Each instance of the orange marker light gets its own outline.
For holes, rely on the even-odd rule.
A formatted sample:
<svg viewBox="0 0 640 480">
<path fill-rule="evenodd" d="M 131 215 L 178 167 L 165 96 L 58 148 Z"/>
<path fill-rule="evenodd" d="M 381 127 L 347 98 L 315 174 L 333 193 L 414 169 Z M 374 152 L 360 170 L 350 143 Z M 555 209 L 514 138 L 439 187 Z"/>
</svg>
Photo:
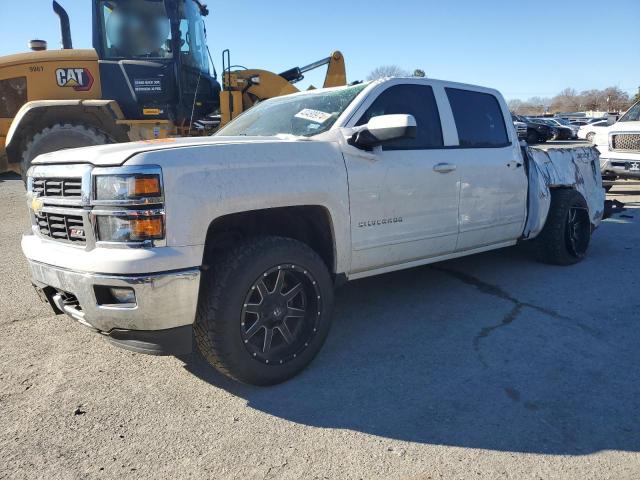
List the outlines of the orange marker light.
<svg viewBox="0 0 640 480">
<path fill-rule="evenodd" d="M 133 239 L 140 240 L 163 238 L 164 232 L 163 217 L 147 217 L 145 218 L 135 218 L 130 220 L 131 235 Z"/>
<path fill-rule="evenodd" d="M 135 177 L 133 180 L 133 192 L 130 192 L 130 195 L 134 197 L 157 197 L 161 196 L 161 192 L 159 178 L 158 176 L 146 176 L 142 177 Z"/>
</svg>

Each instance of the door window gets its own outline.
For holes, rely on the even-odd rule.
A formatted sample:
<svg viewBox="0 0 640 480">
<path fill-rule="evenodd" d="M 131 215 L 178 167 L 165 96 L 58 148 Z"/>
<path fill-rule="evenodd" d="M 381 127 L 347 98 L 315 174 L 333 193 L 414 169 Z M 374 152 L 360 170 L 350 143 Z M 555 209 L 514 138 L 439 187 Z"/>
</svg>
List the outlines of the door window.
<svg viewBox="0 0 640 480">
<path fill-rule="evenodd" d="M 416 138 L 399 139 L 386 142 L 382 145 L 383 150 L 413 150 L 439 148 L 444 146 L 440 118 L 433 90 L 430 86 L 413 84 L 393 85 L 380 94 L 357 123 L 358 126 L 367 124 L 370 119 L 377 116 L 393 114 L 409 114 L 415 117 L 417 125 L 417 133 Z"/>
<path fill-rule="evenodd" d="M 486 93 L 450 88 L 445 88 L 450 103 L 457 129 L 460 147 L 469 148 L 495 148 L 510 145 L 502 111 L 499 103 L 495 96 Z"/>
</svg>

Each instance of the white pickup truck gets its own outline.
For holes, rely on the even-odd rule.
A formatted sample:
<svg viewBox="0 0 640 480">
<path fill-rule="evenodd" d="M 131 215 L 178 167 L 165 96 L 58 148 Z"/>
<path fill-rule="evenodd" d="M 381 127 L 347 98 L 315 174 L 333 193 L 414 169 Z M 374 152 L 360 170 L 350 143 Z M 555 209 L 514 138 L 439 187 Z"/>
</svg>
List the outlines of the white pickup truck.
<svg viewBox="0 0 640 480">
<path fill-rule="evenodd" d="M 640 179 L 640 102 L 637 102 L 614 124 L 607 128 L 598 129 L 594 138 L 594 143 L 599 151 L 601 167 L 605 187 L 608 191 L 617 179 Z"/>
<path fill-rule="evenodd" d="M 311 91 L 265 101 L 236 119 L 214 137 L 111 145 L 56 152 L 38 157 L 28 174 L 28 194 L 32 231 L 21 240 L 37 291 L 59 313 L 68 315 L 123 347 L 152 354 L 183 354 L 191 351 L 193 338 L 202 355 L 214 366 L 239 381 L 264 385 L 284 381 L 303 369 L 319 351 L 330 329 L 334 285 L 345 281 L 533 241 L 541 260 L 566 266 L 582 259 L 603 213 L 604 197 L 596 149 L 588 148 L 545 151 L 521 147 L 505 101 L 497 90 L 431 79 L 397 78 L 333 89 Z"/>
</svg>

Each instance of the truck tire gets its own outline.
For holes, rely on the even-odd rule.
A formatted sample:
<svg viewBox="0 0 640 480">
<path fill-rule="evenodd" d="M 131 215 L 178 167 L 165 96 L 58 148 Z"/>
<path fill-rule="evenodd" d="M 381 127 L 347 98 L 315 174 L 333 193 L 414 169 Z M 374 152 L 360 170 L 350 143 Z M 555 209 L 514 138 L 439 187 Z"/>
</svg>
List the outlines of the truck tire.
<svg viewBox="0 0 640 480">
<path fill-rule="evenodd" d="M 595 136 L 595 132 L 589 132 L 586 136 L 586 140 L 590 142 L 590 143 L 594 143 L 593 142 Z"/>
<path fill-rule="evenodd" d="M 55 124 L 45 128 L 34 134 L 27 142 L 22 154 L 22 159 L 20 168 L 23 181 L 26 182 L 26 175 L 33 159 L 42 154 L 64 149 L 75 148 L 112 143 L 112 140 L 104 133 L 91 126 L 71 124 L 66 123 L 64 124 Z"/>
<path fill-rule="evenodd" d="M 586 202 L 580 193 L 574 190 L 561 189 L 552 191 L 551 203 L 546 223 L 540 235 L 533 241 L 538 258 L 543 262 L 556 265 L 570 265 L 580 262 L 585 256 L 590 242 L 591 226 Z"/>
<path fill-rule="evenodd" d="M 531 131 L 528 131 L 526 139 L 528 144 L 535 144 L 539 142 L 539 137 L 538 133 L 534 130 L 529 130 Z"/>
<path fill-rule="evenodd" d="M 322 347 L 330 328 L 333 303 L 333 285 L 327 267 L 318 254 L 305 244 L 293 239 L 273 236 L 263 236 L 250 239 L 214 259 L 212 268 L 203 274 L 194 332 L 197 347 L 205 359 L 219 371 L 241 382 L 261 386 L 280 383 L 294 376 L 308 365 Z"/>
</svg>

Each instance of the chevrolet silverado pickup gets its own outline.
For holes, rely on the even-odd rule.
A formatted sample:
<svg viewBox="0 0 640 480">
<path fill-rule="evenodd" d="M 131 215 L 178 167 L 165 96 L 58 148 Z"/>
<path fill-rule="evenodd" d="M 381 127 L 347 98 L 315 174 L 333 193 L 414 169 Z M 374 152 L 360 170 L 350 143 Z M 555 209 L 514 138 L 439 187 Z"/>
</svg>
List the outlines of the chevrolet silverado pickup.
<svg viewBox="0 0 640 480">
<path fill-rule="evenodd" d="M 299 372 L 317 355 L 330 329 L 334 286 L 347 281 L 514 245 L 529 240 L 542 261 L 566 266 L 580 261 L 587 252 L 591 235 L 601 220 L 605 201 L 596 149 L 589 148 L 539 150 L 521 145 L 503 96 L 493 89 L 430 79 L 395 78 L 344 87 L 311 91 L 265 101 L 240 116 L 213 137 L 118 144 L 61 151 L 37 157 L 28 173 L 27 192 L 32 229 L 21 241 L 37 292 L 57 313 L 69 316 L 122 347 L 145 353 L 178 355 L 190 352 L 194 343 L 209 363 L 241 382 L 264 385 L 282 382 Z"/>
</svg>

